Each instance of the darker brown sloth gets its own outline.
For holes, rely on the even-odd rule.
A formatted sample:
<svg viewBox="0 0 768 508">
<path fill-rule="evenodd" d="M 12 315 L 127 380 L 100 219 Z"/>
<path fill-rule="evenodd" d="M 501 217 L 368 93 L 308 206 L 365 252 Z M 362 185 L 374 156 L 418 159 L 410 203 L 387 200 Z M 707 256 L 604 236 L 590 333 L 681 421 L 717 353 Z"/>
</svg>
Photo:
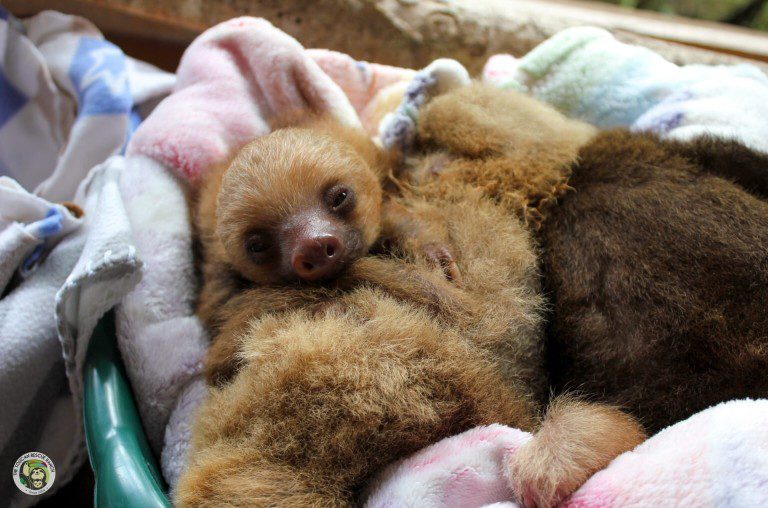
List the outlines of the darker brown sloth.
<svg viewBox="0 0 768 508">
<path fill-rule="evenodd" d="M 542 301 L 534 249 L 522 223 L 508 220 L 508 210 L 469 186 L 432 185 L 407 191 L 400 198 L 384 197 L 385 214 L 379 219 L 377 190 L 364 182 L 379 181 L 390 169 L 388 160 L 360 133 L 322 122 L 300 129 L 285 129 L 248 146 L 228 169 L 213 175 L 201 195 L 198 219 L 205 263 L 199 313 L 215 337 L 207 364 L 211 393 L 194 426 L 189 464 L 175 491 L 175 502 L 182 506 L 339 506 L 361 500 L 361 490 L 382 467 L 438 440 L 477 425 L 499 422 L 529 430 L 536 428 L 539 403 L 546 391 L 542 352 Z M 615 409 L 564 398 L 555 402 L 536 435 L 512 460 L 514 487 L 527 502 L 547 507 L 576 489 L 589 475 L 644 438 L 638 424 Z M 253 266 L 251 236 L 265 229 L 265 202 L 288 217 L 307 212 L 306 199 L 333 209 L 340 186 L 356 199 L 337 227 L 358 229 L 362 244 L 370 246 L 379 227 L 394 238 L 397 248 L 385 256 L 352 256 L 329 276 L 311 283 L 293 273 L 296 234 L 270 242 L 280 250 L 277 261 Z M 424 245 L 451 245 L 448 258 L 461 264 L 461 285 L 446 277 L 447 268 Z M 427 156 L 414 170 L 418 174 L 433 163 Z M 235 205 L 234 220 L 227 207 Z"/>
<path fill-rule="evenodd" d="M 439 145 L 472 158 L 470 165 L 487 166 L 490 180 L 462 167 L 445 168 L 444 176 L 488 189 L 490 195 L 512 204 L 514 212 L 534 219 L 546 292 L 551 301 L 547 331 L 547 363 L 557 389 L 578 389 L 597 399 L 628 408 L 652 433 L 718 402 L 736 398 L 768 396 L 768 202 L 768 158 L 735 142 L 703 138 L 688 142 L 665 141 L 652 134 L 612 130 L 579 137 L 573 134 L 579 123 L 567 120 L 548 106 L 517 93 L 474 87 L 436 98 L 421 114 L 420 133 L 423 146 Z M 543 180 L 551 184 L 548 196 L 528 191 Z M 497 178 L 497 166 L 512 178 Z M 486 136 L 487 131 L 505 133 L 503 137 Z"/>
</svg>

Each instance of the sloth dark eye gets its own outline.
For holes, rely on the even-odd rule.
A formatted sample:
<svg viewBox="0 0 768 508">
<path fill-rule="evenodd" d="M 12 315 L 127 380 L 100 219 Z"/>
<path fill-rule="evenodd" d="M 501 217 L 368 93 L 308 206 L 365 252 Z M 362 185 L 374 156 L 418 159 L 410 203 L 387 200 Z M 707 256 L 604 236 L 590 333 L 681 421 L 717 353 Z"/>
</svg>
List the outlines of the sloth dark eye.
<svg viewBox="0 0 768 508">
<path fill-rule="evenodd" d="M 269 237 L 267 235 L 260 233 L 254 233 L 247 238 L 246 243 L 246 249 L 249 253 L 254 254 L 259 254 L 263 253 L 267 251 L 271 248 L 272 244 Z"/>
<path fill-rule="evenodd" d="M 347 199 L 348 193 L 346 190 L 341 190 L 335 195 L 334 200 L 332 204 L 333 207 L 336 208 L 340 207 L 344 202 Z"/>
<path fill-rule="evenodd" d="M 326 197 L 326 201 L 333 212 L 341 213 L 348 212 L 354 206 L 354 193 L 350 188 L 342 185 L 337 185 L 328 190 Z"/>
</svg>

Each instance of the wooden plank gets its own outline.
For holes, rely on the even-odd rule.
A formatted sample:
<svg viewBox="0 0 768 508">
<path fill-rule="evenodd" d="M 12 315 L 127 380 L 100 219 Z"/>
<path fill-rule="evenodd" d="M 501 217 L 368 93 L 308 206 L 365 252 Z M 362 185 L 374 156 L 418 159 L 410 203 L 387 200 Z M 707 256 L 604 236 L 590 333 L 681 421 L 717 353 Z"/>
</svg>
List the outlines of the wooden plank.
<svg viewBox="0 0 768 508">
<path fill-rule="evenodd" d="M 438 57 L 451 56 L 462 62 L 473 72 L 477 72 L 490 55 L 501 52 L 522 55 L 553 34 L 567 27 L 583 25 L 599 26 L 612 31 L 622 40 L 647 46 L 676 63 L 697 63 L 724 64 L 742 61 L 739 57 L 768 63 L 768 35 L 753 30 L 643 11 L 629 10 L 607 4 L 570 0 L 423 0 L 229 0 L 224 2 L 214 0 L 5 0 L 5 5 L 16 15 L 27 15 L 49 8 L 83 16 L 91 20 L 109 36 L 131 46 L 128 51 L 150 61 L 161 59 L 163 68 L 173 68 L 181 48 L 207 27 L 237 15 L 262 16 L 309 47 L 326 47 L 347 53 L 359 59 L 417 68 Z"/>
<path fill-rule="evenodd" d="M 94 23 L 102 32 L 138 39 L 144 39 L 176 43 L 186 45 L 209 26 L 205 24 L 186 19 L 182 16 L 170 16 L 154 13 L 148 9 L 132 7 L 128 2 L 113 1 L 65 0 L 3 0 L 3 5 L 14 15 L 20 17 L 32 15 L 45 10 L 55 10 L 84 17 Z"/>
</svg>

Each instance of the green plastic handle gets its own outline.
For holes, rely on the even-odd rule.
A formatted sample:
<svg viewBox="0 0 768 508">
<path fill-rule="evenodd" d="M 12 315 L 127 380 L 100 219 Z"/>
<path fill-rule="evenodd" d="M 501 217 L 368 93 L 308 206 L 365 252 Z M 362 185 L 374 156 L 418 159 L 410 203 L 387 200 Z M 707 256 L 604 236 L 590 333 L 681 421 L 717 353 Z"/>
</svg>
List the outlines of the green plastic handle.
<svg viewBox="0 0 768 508">
<path fill-rule="evenodd" d="M 94 504 L 96 508 L 128 507 L 147 508 L 170 508 L 165 485 L 145 436 L 133 397 L 117 347 L 113 312 L 109 311 L 100 321 L 96 327 L 87 352 L 84 369 L 84 423 L 88 454 L 95 478 Z"/>
</svg>

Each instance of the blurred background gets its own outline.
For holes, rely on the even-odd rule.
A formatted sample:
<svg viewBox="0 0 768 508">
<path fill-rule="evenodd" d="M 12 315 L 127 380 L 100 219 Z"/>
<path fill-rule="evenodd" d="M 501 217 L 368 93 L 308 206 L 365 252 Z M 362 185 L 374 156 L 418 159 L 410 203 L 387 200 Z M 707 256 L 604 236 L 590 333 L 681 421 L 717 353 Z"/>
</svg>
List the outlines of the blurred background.
<svg viewBox="0 0 768 508">
<path fill-rule="evenodd" d="M 617 5 L 623 7 L 649 10 L 667 14 L 673 14 L 698 19 L 728 23 L 764 31 L 768 31 L 768 0 L 598 0 L 596 1 Z"/>
<path fill-rule="evenodd" d="M 751 61 L 768 71 L 768 0 L 358 0 L 152 0 L 0 0 L 12 14 L 21 17 L 52 9 L 87 18 L 128 54 L 170 71 L 175 69 L 186 46 L 203 30 L 229 18 L 245 15 L 264 17 L 307 47 L 321 47 L 344 52 L 357 59 L 419 69 L 436 58 L 447 56 L 457 59 L 475 74 L 492 54 L 503 52 L 521 56 L 559 30 L 574 26 L 592 25 L 610 30 L 620 41 L 649 47 L 674 63 L 728 64 Z"/>
</svg>

